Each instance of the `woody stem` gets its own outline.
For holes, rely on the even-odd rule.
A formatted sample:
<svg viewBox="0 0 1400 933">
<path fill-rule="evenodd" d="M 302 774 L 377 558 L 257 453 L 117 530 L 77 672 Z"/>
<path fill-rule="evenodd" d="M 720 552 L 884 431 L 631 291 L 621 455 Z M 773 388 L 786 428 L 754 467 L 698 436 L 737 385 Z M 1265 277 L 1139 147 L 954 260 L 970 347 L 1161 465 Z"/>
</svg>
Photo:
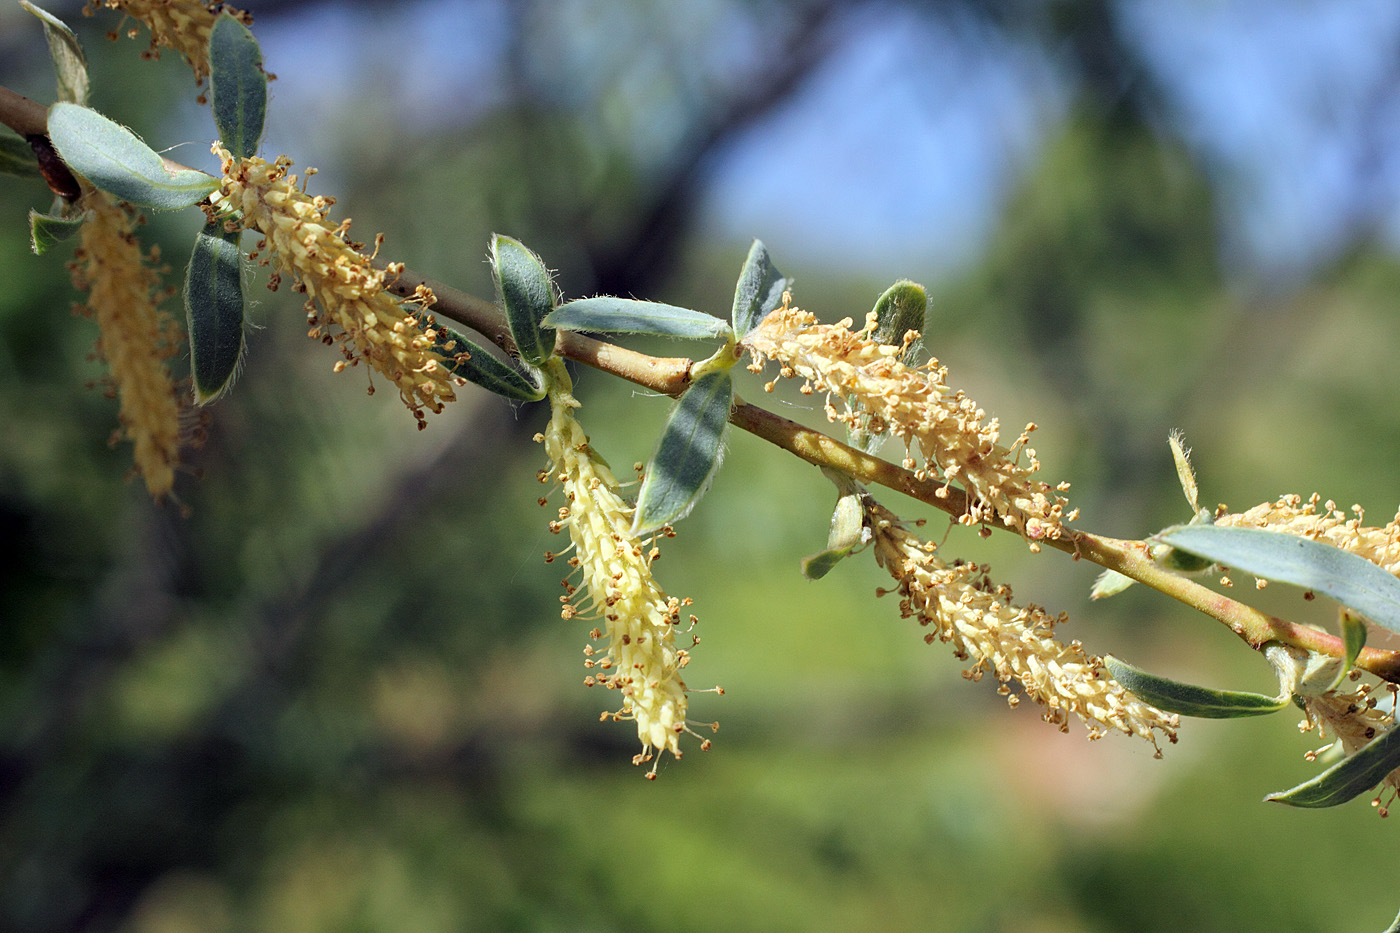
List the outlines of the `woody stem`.
<svg viewBox="0 0 1400 933">
<path fill-rule="evenodd" d="M 1068 537 L 1044 543 L 1139 581 L 1223 623 L 1256 650 L 1271 640 L 1341 658 L 1345 650 L 1339 638 L 1259 612 L 1251 607 L 1217 593 L 1154 563 L 1144 542 L 1124 541 L 1073 530 Z M 841 471 L 867 483 L 886 486 L 957 517 L 966 513 L 967 499 L 961 491 L 848 446 L 827 435 L 737 399 L 730 415 L 730 422 L 811 463 Z M 690 383 L 693 362 L 686 358 L 657 358 L 571 332 L 560 332 L 556 348 L 560 355 L 672 397 L 679 396 Z M 405 270 L 388 285 L 393 294 L 409 299 L 419 284 L 427 284 L 438 298 L 431 311 L 482 333 L 503 349 L 511 344 L 504 316 L 495 304 Z M 47 109 L 42 105 L 0 85 L 0 121 L 26 137 L 46 133 Z M 1400 652 L 1365 648 L 1356 665 L 1383 679 L 1400 683 Z M 166 159 L 168 169 L 185 168 Z"/>
</svg>

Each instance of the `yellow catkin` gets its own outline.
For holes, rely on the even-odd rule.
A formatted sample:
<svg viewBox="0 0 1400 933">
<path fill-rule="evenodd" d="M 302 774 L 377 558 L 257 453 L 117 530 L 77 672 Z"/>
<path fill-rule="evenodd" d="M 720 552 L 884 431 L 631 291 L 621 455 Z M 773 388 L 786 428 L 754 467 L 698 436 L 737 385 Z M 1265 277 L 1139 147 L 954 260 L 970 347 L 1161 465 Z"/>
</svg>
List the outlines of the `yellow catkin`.
<svg viewBox="0 0 1400 933">
<path fill-rule="evenodd" d="M 999 420 L 989 420 L 975 402 L 946 384 L 947 371 L 935 360 L 913 369 L 899 360 L 906 346 L 886 345 L 871 338 L 876 322 L 872 311 L 863 330 L 851 331 L 851 320 L 823 326 L 809 313 L 784 303 L 744 338 L 757 370 L 763 357 L 780 362 L 782 375 L 804 379 L 803 393 L 825 393 L 827 419 L 874 433 L 888 433 L 901 441 L 909 453 L 905 466 L 919 466 L 912 455 L 916 449 L 924 461 L 919 472 L 929 471 L 967 490 L 968 512 L 959 519 L 965 524 L 999 522 L 1023 534 L 1036 549 L 1038 540 L 1059 538 L 1066 533 L 1063 523 L 1075 517 L 1061 493 L 1069 484 L 1053 487 L 1032 477 L 1040 465 L 1033 450 L 1026 446 L 1034 426 L 1030 424 L 1009 449 L 1001 446 Z"/>
<path fill-rule="evenodd" d="M 1270 530 L 1324 542 L 1360 557 L 1393 574 L 1400 574 L 1400 513 L 1385 526 L 1365 526 L 1362 506 L 1352 505 L 1350 515 L 1331 500 L 1324 501 L 1315 493 L 1306 500 L 1295 494 L 1288 494 L 1238 513 L 1223 512 L 1215 517 L 1215 525 Z M 1316 728 L 1320 736 L 1332 735 L 1347 756 L 1354 754 L 1378 735 L 1395 727 L 1394 716 L 1380 710 L 1371 694 L 1375 686 L 1363 683 L 1350 693 L 1333 691 L 1304 697 L 1306 717 L 1300 727 L 1305 731 Z M 1392 802 L 1400 791 L 1400 768 L 1382 780 L 1382 788 L 1389 790 Z M 1386 816 L 1388 809 L 1378 795 L 1372 802 Z"/>
<path fill-rule="evenodd" d="M 1315 493 L 1306 501 L 1297 495 L 1285 495 L 1273 502 L 1260 504 L 1241 513 L 1226 513 L 1215 518 L 1216 525 L 1273 530 L 1322 541 L 1366 559 L 1393 574 L 1400 573 L 1400 514 L 1384 527 L 1364 526 L 1364 511 L 1357 505 L 1351 506 L 1355 517 L 1350 517 L 1331 500 L 1325 502 Z"/>
<path fill-rule="evenodd" d="M 150 46 L 142 57 L 157 59 L 162 48 L 174 50 L 188 61 L 198 83 L 209 77 L 208 47 L 210 34 L 217 17 L 227 12 L 248 26 L 252 23 L 252 15 L 226 4 L 202 2 L 198 0 L 89 0 L 82 13 L 91 16 L 96 10 L 104 7 L 122 12 L 127 17 L 146 26 L 151 34 Z M 140 28 L 133 26 L 127 29 L 127 36 L 135 38 Z M 109 38 L 117 39 L 121 26 L 109 34 Z"/>
<path fill-rule="evenodd" d="M 550 528 L 557 534 L 567 528 L 574 553 L 569 561 L 582 578 L 577 588 L 566 579 L 563 617 L 601 616 L 603 628 L 594 630 L 594 638 L 607 638 L 607 652 L 601 658 L 591 645 L 585 649 L 586 683 L 620 691 L 622 698 L 620 709 L 603 717 L 634 721 L 643 749 L 633 763 L 653 762 L 647 777 L 654 777 L 662 750 L 680 759 L 679 736 L 692 732 L 686 723 L 689 696 L 681 672 L 689 660 L 688 650 L 676 647 L 676 631 L 681 622 L 681 611 L 690 601 L 667 596 L 656 583 L 650 566 L 658 554 L 653 544 L 636 539 L 631 532 L 633 511 L 618 494 L 618 484 L 608 465 L 596 455 L 573 412 L 579 407 L 563 364 L 556 359 L 546 363 L 551 419 L 544 433 L 536 438 L 543 442 L 552 467 L 539 475 L 542 481 L 558 480 L 567 500 Z"/>
<path fill-rule="evenodd" d="M 1174 743 L 1180 718 L 1138 700 L 1110 675 L 1100 658 L 1088 656 L 1079 642 L 1061 643 L 1051 631 L 1065 616 L 1053 617 L 1037 605 L 1013 606 L 1009 588 L 992 584 L 984 568 L 971 564 L 947 565 L 936 556 L 936 547 L 917 538 L 889 511 L 872 501 L 868 508 L 875 558 L 898 583 L 901 614 L 933 629 L 925 640 L 949 642 L 958 658 L 974 662 L 963 676 L 976 681 L 989 672 L 1001 683 L 999 689 L 1014 707 L 1019 702 L 1010 685 L 1017 681 L 1025 695 L 1043 708 L 1042 718 L 1067 732 L 1071 715 L 1083 721 L 1092 740 L 1114 730 L 1144 738 L 1159 752 L 1157 733 Z"/>
<path fill-rule="evenodd" d="M 1321 738 L 1325 738 L 1330 735 L 1348 757 L 1354 754 L 1378 736 L 1395 727 L 1394 716 L 1378 708 L 1376 700 L 1371 695 L 1375 688 L 1369 684 L 1361 684 L 1352 692 L 1331 691 L 1321 695 L 1304 697 L 1305 718 L 1300 724 L 1300 729 L 1306 732 L 1315 728 Z M 1372 801 L 1382 816 L 1388 815 L 1388 808 L 1381 799 L 1388 790 L 1392 803 L 1400 791 L 1400 768 L 1388 773 L 1381 783 L 1381 792 Z M 1310 759 L 1324 749 L 1319 749 L 1309 753 Z"/>
<path fill-rule="evenodd" d="M 402 399 L 423 428 L 426 421 L 424 410 L 438 413 L 465 381 L 453 375 L 448 361 L 463 358 L 429 326 L 424 326 L 386 287 L 387 281 L 403 267 L 391 264 L 382 272 L 346 238 L 349 220 L 333 226 L 326 219 L 334 198 L 308 196 L 287 171 L 292 163 L 283 156 L 270 163 L 258 157 L 237 160 L 215 143 L 222 166 L 221 188 L 211 199 L 216 210 L 240 211 L 242 227 L 264 234 L 256 249 L 269 251 L 277 273 L 292 276 L 298 290 L 305 293 L 310 337 L 339 346 L 346 361 L 337 364 L 337 370 L 364 360 L 395 384 Z M 276 288 L 280 277 L 276 273 L 269 287 Z"/>
<path fill-rule="evenodd" d="M 75 286 L 88 292 L 87 304 L 78 310 L 95 320 L 100 330 L 97 352 L 107 365 L 109 385 L 119 401 L 120 432 L 134 444 L 134 463 L 152 497 L 159 501 L 171 492 L 180 443 L 180 406 L 167 361 L 180 345 L 179 325 L 160 310 L 159 304 L 169 294 L 161 286 L 157 251 L 144 252 L 133 231 L 136 220 L 133 211 L 102 192 L 88 192 L 82 203 L 89 211 L 80 233 L 80 244 L 71 267 Z"/>
</svg>

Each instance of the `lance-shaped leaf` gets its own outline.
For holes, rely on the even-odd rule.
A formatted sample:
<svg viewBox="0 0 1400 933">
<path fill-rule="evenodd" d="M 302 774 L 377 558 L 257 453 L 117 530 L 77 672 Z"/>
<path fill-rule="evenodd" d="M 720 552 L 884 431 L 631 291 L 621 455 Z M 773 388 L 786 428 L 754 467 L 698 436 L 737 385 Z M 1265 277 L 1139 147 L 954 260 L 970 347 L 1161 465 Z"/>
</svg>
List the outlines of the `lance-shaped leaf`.
<svg viewBox="0 0 1400 933">
<path fill-rule="evenodd" d="M 1292 584 L 1321 593 L 1388 629 L 1400 633 L 1400 579 L 1360 557 L 1319 541 L 1278 532 L 1256 529 L 1197 525 L 1176 528 L 1162 533 L 1158 538 L 1171 546 L 1261 578 Z"/>
<path fill-rule="evenodd" d="M 707 489 L 721 462 L 724 436 L 733 399 L 732 375 L 728 370 L 716 370 L 699 377 L 682 396 L 674 409 L 662 434 L 655 453 L 647 466 L 634 517 L 633 533 L 639 535 L 684 518 Z"/>
<path fill-rule="evenodd" d="M 63 101 L 84 105 L 88 103 L 89 82 L 85 56 L 75 35 L 65 23 L 27 0 L 20 0 L 20 5 L 41 20 L 57 76 L 58 98 Z"/>
<path fill-rule="evenodd" d="M 784 278 L 774 265 L 764 244 L 759 240 L 754 240 L 737 282 L 731 318 L 734 332 L 740 339 L 770 312 L 781 304 L 783 292 L 791 286 L 791 280 Z"/>
<path fill-rule="evenodd" d="M 607 296 L 600 296 L 563 303 L 545 319 L 545 323 L 558 329 L 602 333 L 623 333 L 655 335 L 693 339 L 715 338 L 727 335 L 730 330 L 728 323 L 709 314 L 668 304 Z"/>
<path fill-rule="evenodd" d="M 850 555 L 853 549 L 869 539 L 869 533 L 864 521 L 865 516 L 860 494 L 855 491 L 840 495 L 832 516 L 826 550 L 802 559 L 801 568 L 805 577 L 814 580 L 822 578 L 841 560 Z"/>
<path fill-rule="evenodd" d="M 159 155 L 128 130 L 93 110 L 75 104 L 60 102 L 50 108 L 48 119 L 49 138 L 71 170 L 84 176 L 96 187 L 122 200 L 153 209 L 178 209 L 194 205 L 218 188 L 218 181 L 209 175 L 193 170 L 168 171 Z"/>
<path fill-rule="evenodd" d="M 211 31 L 209 43 L 211 109 L 221 142 L 235 158 L 248 158 L 256 153 L 263 131 L 267 98 L 267 78 L 263 68 L 262 53 L 256 40 L 246 26 L 231 15 L 226 14 L 218 17 Z"/>
<path fill-rule="evenodd" d="M 70 218 L 40 213 L 31 209 L 29 216 L 31 231 L 31 243 L 33 251 L 38 255 L 42 255 L 53 246 L 78 232 L 85 221 L 82 215 Z"/>
<path fill-rule="evenodd" d="M 203 405 L 213 401 L 231 386 L 239 370 L 245 347 L 240 255 L 237 232 L 226 232 L 219 221 L 205 226 L 197 236 L 187 271 L 184 293 L 191 354 L 191 367 L 197 404 Z"/>
<path fill-rule="evenodd" d="M 1190 461 L 1190 449 L 1184 445 L 1184 433 L 1179 429 L 1173 429 L 1169 434 L 1169 444 L 1182 489 L 1193 514 L 1199 518 L 1194 523 L 1211 523 L 1210 512 L 1203 512 L 1199 504 L 1198 484 L 1194 469 Z"/>
<path fill-rule="evenodd" d="M 1144 701 L 1165 711 L 1201 718 L 1239 718 L 1267 714 L 1281 709 L 1289 703 L 1289 697 L 1277 698 L 1249 692 L 1221 691 L 1182 683 L 1148 673 L 1111 656 L 1105 656 L 1103 660 L 1111 675 L 1129 691 Z"/>
<path fill-rule="evenodd" d="M 1291 806 L 1309 808 L 1324 808 L 1342 804 L 1366 792 L 1379 784 L 1400 765 L 1400 729 L 1392 728 L 1349 757 L 1344 759 L 1312 779 L 1289 790 L 1268 795 L 1264 801 L 1284 803 Z"/>
<path fill-rule="evenodd" d="M 542 329 L 541 324 L 555 307 L 555 293 L 546 268 L 540 258 L 517 240 L 496 233 L 492 238 L 490 260 L 513 341 L 521 358 L 531 365 L 540 366 L 552 353 L 554 335 L 552 330 Z"/>
<path fill-rule="evenodd" d="M 419 314 L 419 321 L 434 331 L 434 341 L 453 373 L 497 394 L 515 400 L 536 401 L 544 397 L 546 391 L 521 373 L 460 333 L 425 314 Z"/>
</svg>

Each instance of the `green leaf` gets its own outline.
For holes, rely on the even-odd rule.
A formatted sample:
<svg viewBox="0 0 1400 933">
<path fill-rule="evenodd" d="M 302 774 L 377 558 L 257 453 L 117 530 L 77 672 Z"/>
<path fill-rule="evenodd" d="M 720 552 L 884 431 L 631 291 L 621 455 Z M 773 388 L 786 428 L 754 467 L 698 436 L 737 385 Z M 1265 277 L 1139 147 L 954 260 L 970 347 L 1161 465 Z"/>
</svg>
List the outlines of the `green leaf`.
<svg viewBox="0 0 1400 933">
<path fill-rule="evenodd" d="M 1123 574 L 1110 569 L 1105 569 L 1097 577 L 1091 589 L 1090 598 L 1095 600 L 1109 597 L 1121 592 L 1132 586 L 1135 581 Z"/>
<path fill-rule="evenodd" d="M 791 280 L 783 277 L 772 263 L 765 245 L 756 238 L 751 247 L 737 283 L 731 317 L 734 332 L 740 339 L 770 312 L 781 304 L 783 292 L 791 286 Z"/>
<path fill-rule="evenodd" d="M 122 200 L 151 209 L 178 209 L 198 203 L 218 188 L 218 180 L 195 170 L 167 171 L 161 158 L 130 131 L 92 110 L 75 104 L 60 102 L 50 108 L 48 120 L 49 137 L 69 168 L 85 177 L 96 187 Z"/>
<path fill-rule="evenodd" d="M 203 405 L 212 402 L 231 386 L 240 368 L 245 348 L 240 253 L 238 246 L 239 233 L 225 231 L 220 221 L 205 225 L 197 236 L 187 271 L 184 293 L 191 354 L 191 366 L 197 403 Z"/>
<path fill-rule="evenodd" d="M 540 325 L 555 307 L 555 293 L 546 268 L 540 258 L 517 240 L 496 233 L 492 238 L 490 258 L 500 296 L 514 343 L 521 358 L 531 365 L 539 366 L 552 354 L 553 332 L 545 333 Z"/>
<path fill-rule="evenodd" d="M 243 23 L 226 13 L 218 17 L 212 29 L 209 42 L 211 109 L 221 142 L 235 158 L 247 158 L 256 154 L 263 131 L 267 99 L 267 77 L 264 71 L 262 54 L 256 39 Z"/>
<path fill-rule="evenodd" d="M 1366 642 L 1368 633 L 1364 621 L 1348 612 L 1343 611 L 1341 618 L 1341 631 L 1345 652 L 1342 666 L 1329 690 L 1337 689 L 1355 665 L 1357 659 Z"/>
<path fill-rule="evenodd" d="M 443 324 L 428 313 L 419 313 L 419 322 L 435 331 L 435 346 L 447 361 L 448 368 L 455 374 L 506 398 L 525 401 L 536 401 L 544 397 L 546 391 L 522 374 L 455 330 Z"/>
<path fill-rule="evenodd" d="M 1111 675 L 1129 691 L 1144 701 L 1165 711 L 1201 718 L 1239 718 L 1267 714 L 1281 709 L 1289 703 L 1288 696 L 1282 699 L 1249 692 L 1221 691 L 1182 683 L 1148 673 L 1111 656 L 1105 656 L 1103 660 Z"/>
<path fill-rule="evenodd" d="M 927 308 L 927 293 L 921 285 L 908 280 L 900 280 L 886 290 L 877 301 L 874 307 L 877 323 L 872 336 L 879 343 L 896 346 L 902 344 L 905 334 L 911 330 L 923 333 Z M 909 364 L 918 351 L 921 341 L 914 341 L 902 361 Z"/>
<path fill-rule="evenodd" d="M 545 319 L 546 324 L 562 330 L 656 335 L 692 339 L 721 337 L 730 333 L 728 323 L 711 315 L 697 311 L 661 303 L 606 296 L 567 301 Z"/>
<path fill-rule="evenodd" d="M 810 580 L 817 580 L 822 578 L 842 560 L 851 554 L 852 547 L 828 549 L 803 558 L 800 565 L 802 574 Z"/>
<path fill-rule="evenodd" d="M 804 576 L 813 580 L 822 578 L 841 560 L 850 555 L 854 548 L 866 542 L 869 537 L 865 524 L 865 515 L 860 493 L 852 492 L 840 496 L 832 516 L 826 550 L 803 559 L 801 566 Z"/>
<path fill-rule="evenodd" d="M 1157 537 L 1172 546 L 1260 578 L 1292 584 L 1321 593 L 1392 631 L 1400 632 L 1400 579 L 1360 557 L 1319 541 L 1278 532 L 1256 529 L 1195 525 L 1165 531 Z"/>
<path fill-rule="evenodd" d="M 1393 727 L 1348 758 L 1344 759 L 1312 779 L 1289 790 L 1268 795 L 1264 800 L 1305 808 L 1324 808 L 1342 804 L 1377 786 L 1390 773 L 1400 766 L 1400 729 Z"/>
<path fill-rule="evenodd" d="M 65 23 L 27 0 L 20 0 L 20 5 L 41 20 L 57 76 L 58 94 L 59 100 L 82 105 L 88 104 L 89 81 L 85 56 L 75 35 Z"/>
<path fill-rule="evenodd" d="M 1214 564 L 1210 559 L 1182 549 L 1160 544 L 1153 546 L 1150 550 L 1150 554 L 1153 560 L 1168 570 L 1189 575 L 1199 574 L 1207 570 Z"/>
<path fill-rule="evenodd" d="M 873 311 L 876 316 L 876 326 L 871 337 L 880 344 L 901 346 L 905 335 L 909 330 L 922 331 L 927 305 L 927 295 L 922 286 L 907 280 L 901 280 L 886 290 L 877 301 Z M 873 433 L 869 430 L 870 416 L 862 412 L 853 427 L 848 428 L 847 437 L 850 445 L 875 455 L 886 440 L 886 433 Z M 900 355 L 900 361 L 908 366 L 922 350 L 922 340 L 916 340 Z M 852 397 L 848 402 L 855 411 L 862 411 L 863 406 Z"/>
<path fill-rule="evenodd" d="M 31 231 L 31 243 L 33 251 L 38 255 L 42 255 L 59 242 L 67 239 L 80 230 L 86 219 L 80 215 L 74 218 L 54 216 L 31 210 L 29 216 Z"/>
<path fill-rule="evenodd" d="M 57 95 L 60 101 L 86 105 L 89 93 L 89 80 L 85 57 L 80 44 L 71 29 L 56 17 L 26 0 L 20 0 L 20 5 L 41 20 L 57 77 Z"/>
<path fill-rule="evenodd" d="M 28 141 L 7 131 L 0 134 L 0 173 L 16 177 L 26 177 L 41 178 L 42 174 L 37 164 L 35 153 Z"/>
<path fill-rule="evenodd" d="M 1193 514 L 1198 517 L 1192 523 L 1211 523 L 1212 519 L 1211 512 L 1200 509 L 1198 485 L 1194 469 L 1190 462 L 1190 450 L 1184 445 L 1184 433 L 1179 429 L 1174 429 L 1169 432 L 1169 445 L 1182 489 Z"/>
<path fill-rule="evenodd" d="M 716 370 L 697 378 L 674 408 L 646 471 L 634 518 L 633 533 L 639 535 L 684 518 L 707 489 L 721 462 L 723 439 L 733 398 L 732 376 L 728 370 Z"/>
</svg>

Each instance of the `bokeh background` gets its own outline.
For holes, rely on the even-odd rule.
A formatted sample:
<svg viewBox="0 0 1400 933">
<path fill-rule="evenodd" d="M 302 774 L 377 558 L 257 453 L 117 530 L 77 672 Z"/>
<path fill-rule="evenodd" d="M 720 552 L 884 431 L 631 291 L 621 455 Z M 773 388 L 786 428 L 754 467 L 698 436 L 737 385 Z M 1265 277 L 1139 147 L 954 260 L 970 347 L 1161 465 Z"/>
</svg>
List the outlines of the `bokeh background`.
<svg viewBox="0 0 1400 933">
<path fill-rule="evenodd" d="M 1398 909 L 1396 827 L 1360 800 L 1334 811 L 1296 812 L 1259 801 L 1312 775 L 1291 713 L 1238 723 L 1190 722 L 1160 762 L 1144 742 L 1064 735 L 960 676 L 961 665 L 874 593 L 885 581 L 866 555 L 811 583 L 797 564 L 823 546 L 834 490 L 814 469 L 744 434 L 732 437 L 726 468 L 657 566 L 669 592 L 694 597 L 701 638 L 690 668 L 695 717 L 722 722 L 713 750 L 664 763 L 654 784 L 631 766 L 631 726 L 596 722 L 613 697 L 582 687 L 586 624 L 558 619 L 559 575 L 535 479 L 544 411 L 468 390 L 421 434 L 389 392 L 368 397 L 362 370 L 332 375 L 335 354 L 305 338 L 298 296 L 253 285 L 249 364 L 177 489 L 191 515 L 147 501 L 124 445 L 109 446 L 116 405 L 92 388 L 94 326 L 72 315 L 65 249 L 32 255 L 24 216 L 50 199 L 37 182 L 0 183 L 0 864 L 0 927 L 19 931 L 898 930 L 1012 931 L 1382 930 Z M 764 239 L 804 305 L 827 320 L 861 316 L 894 278 L 920 280 L 933 296 L 926 343 L 970 394 L 1010 427 L 1034 420 L 1047 478 L 1069 480 L 1086 529 L 1133 538 L 1187 517 L 1165 441 L 1169 428 L 1186 430 L 1206 500 L 1243 508 L 1285 492 L 1318 493 L 1385 523 L 1397 503 L 1400 179 L 1400 7 L 1385 0 L 1135 0 L 368 2 L 254 3 L 255 33 L 275 74 L 265 152 L 321 169 L 311 186 L 414 270 L 488 296 L 487 233 L 517 235 L 555 267 L 565 295 L 630 294 L 725 314 L 750 239 Z M 1218 625 L 1149 592 L 1089 603 L 1095 567 L 954 531 L 947 546 L 1058 613 L 1089 647 L 1189 681 L 1270 692 L 1268 668 Z M 179 58 L 140 61 L 146 39 L 105 41 L 119 17 L 50 2 L 86 42 L 98 107 L 185 163 L 211 169 L 212 125 Z M 669 403 L 587 370 L 576 379 L 594 445 L 619 468 L 648 456 Z M 54 94 L 39 23 L 9 2 L 0 7 L 0 83 L 45 102 Z M 153 216 L 146 230 L 178 276 L 200 216 Z M 1274 587 L 1269 610 L 1324 623 L 1330 613 Z M 780 393 L 767 401 L 786 416 L 819 424 L 812 401 Z M 887 491 L 886 504 L 944 534 L 940 515 Z"/>
</svg>

